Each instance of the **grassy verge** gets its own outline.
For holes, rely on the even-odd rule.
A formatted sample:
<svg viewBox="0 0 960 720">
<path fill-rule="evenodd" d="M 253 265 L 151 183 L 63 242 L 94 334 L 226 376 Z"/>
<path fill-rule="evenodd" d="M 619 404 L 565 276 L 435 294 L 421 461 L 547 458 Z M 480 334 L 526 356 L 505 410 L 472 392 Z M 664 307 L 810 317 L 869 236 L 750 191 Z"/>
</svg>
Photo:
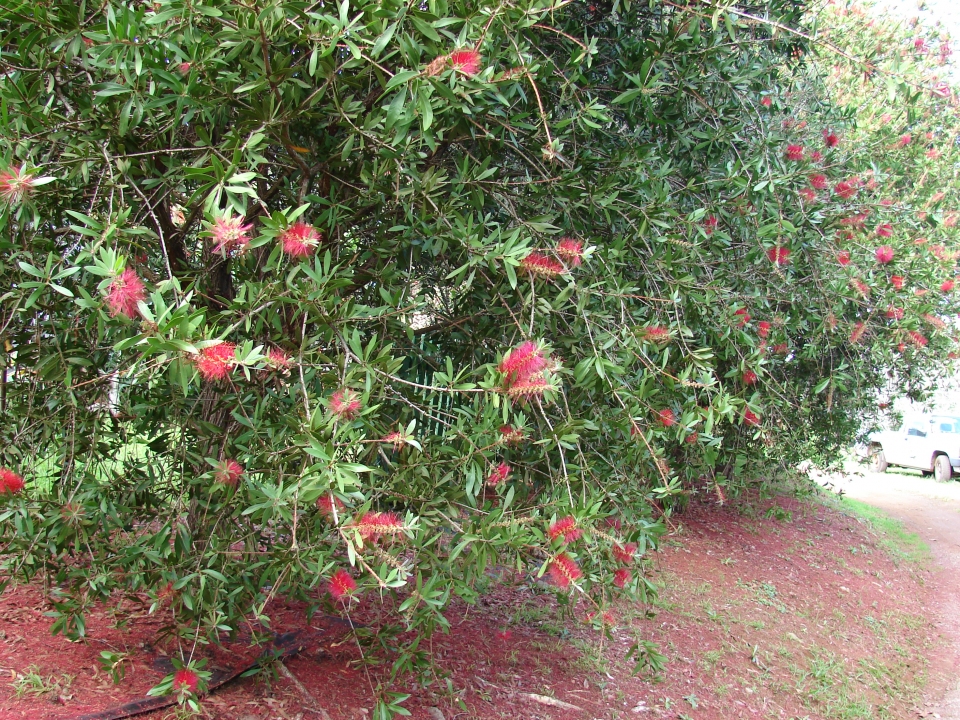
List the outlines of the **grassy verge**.
<svg viewBox="0 0 960 720">
<path fill-rule="evenodd" d="M 837 508 L 859 518 L 866 523 L 878 537 L 878 541 L 895 559 L 921 564 L 928 562 L 932 557 L 929 546 L 916 534 L 906 530 L 901 522 L 887 515 L 881 510 L 864 502 L 843 496 L 837 503 Z"/>
</svg>

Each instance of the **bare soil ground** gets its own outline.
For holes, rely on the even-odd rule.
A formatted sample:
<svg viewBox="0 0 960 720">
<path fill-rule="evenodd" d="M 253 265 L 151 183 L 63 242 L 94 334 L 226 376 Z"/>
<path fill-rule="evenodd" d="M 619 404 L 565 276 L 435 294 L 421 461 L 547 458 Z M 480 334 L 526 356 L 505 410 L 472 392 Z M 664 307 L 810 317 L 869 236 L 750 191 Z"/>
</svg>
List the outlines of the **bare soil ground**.
<svg viewBox="0 0 960 720">
<path fill-rule="evenodd" d="M 454 606 L 447 614 L 453 629 L 421 647 L 436 660 L 437 679 L 424 688 L 408 677 L 390 689 L 412 695 L 405 705 L 415 718 L 556 718 L 666 718 L 708 720 L 743 718 L 915 718 L 934 713 L 956 667 L 950 628 L 939 625 L 945 575 L 922 552 L 846 511 L 842 504 L 783 496 L 725 506 L 694 502 L 685 514 L 673 517 L 674 530 L 650 560 L 650 574 L 662 591 L 653 603 L 620 602 L 609 638 L 591 630 L 578 604 L 559 605 L 552 594 L 522 578 L 503 578 L 489 587 L 479 607 Z M 23 718 L 46 720 L 75 718 L 140 698 L 170 670 L 166 656 L 177 648 L 157 635 L 169 619 L 129 599 L 120 609 L 100 607 L 92 611 L 85 643 L 72 643 L 50 633 L 49 603 L 40 585 L 19 585 L 0 596 L 0 720 Z M 275 631 L 304 630 L 304 651 L 263 673 L 232 682 L 203 699 L 207 717 L 241 720 L 329 718 L 370 719 L 374 686 L 389 675 L 389 656 L 379 665 L 362 665 L 360 650 L 347 625 L 336 618 L 307 618 L 303 606 L 278 601 L 268 610 Z M 639 639 L 655 642 L 668 662 L 661 673 L 635 675 L 625 652 Z M 259 649 L 242 644 L 204 651 L 212 668 L 234 666 L 257 655 Z M 116 685 L 96 661 L 103 649 L 127 654 L 125 677 Z M 375 627 L 385 619 L 374 598 L 367 598 L 351 620 Z M 175 717 L 169 709 L 140 717 Z"/>
</svg>

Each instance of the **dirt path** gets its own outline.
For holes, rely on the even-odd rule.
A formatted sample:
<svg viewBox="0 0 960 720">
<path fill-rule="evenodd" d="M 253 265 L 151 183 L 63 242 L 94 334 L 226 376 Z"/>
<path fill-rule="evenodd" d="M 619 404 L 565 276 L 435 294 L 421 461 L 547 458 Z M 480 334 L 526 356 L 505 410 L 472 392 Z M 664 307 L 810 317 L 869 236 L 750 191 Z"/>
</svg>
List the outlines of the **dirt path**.
<svg viewBox="0 0 960 720">
<path fill-rule="evenodd" d="M 940 570 L 936 576 L 937 584 L 935 600 L 939 615 L 937 625 L 945 637 L 951 640 L 953 647 L 952 656 L 944 659 L 951 677 L 955 678 L 946 696 L 927 709 L 945 720 L 960 720 L 960 481 L 942 484 L 909 472 L 878 474 L 865 469 L 829 479 L 836 489 L 841 490 L 849 497 L 879 508 L 892 517 L 902 521 L 906 529 L 917 534 L 927 543 Z"/>
</svg>

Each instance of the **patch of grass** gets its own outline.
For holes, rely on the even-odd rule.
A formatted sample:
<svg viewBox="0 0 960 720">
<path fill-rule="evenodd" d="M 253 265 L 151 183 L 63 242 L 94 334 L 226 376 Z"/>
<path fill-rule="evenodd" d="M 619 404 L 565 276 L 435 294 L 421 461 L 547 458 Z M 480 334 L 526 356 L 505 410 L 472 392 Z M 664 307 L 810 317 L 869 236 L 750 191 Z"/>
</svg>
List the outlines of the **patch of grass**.
<svg viewBox="0 0 960 720">
<path fill-rule="evenodd" d="M 846 497 L 840 499 L 840 508 L 847 511 L 865 521 L 877 535 L 879 543 L 896 559 L 918 564 L 927 563 L 932 557 L 929 546 L 917 535 L 906 530 L 901 522 L 888 516 L 882 511 L 866 503 Z"/>
<path fill-rule="evenodd" d="M 73 681 L 73 677 L 65 674 L 59 677 L 51 675 L 45 677 L 41 674 L 38 666 L 32 665 L 22 673 L 17 673 L 16 677 L 12 683 L 15 695 L 18 699 L 27 696 L 59 695 L 66 691 Z"/>
</svg>

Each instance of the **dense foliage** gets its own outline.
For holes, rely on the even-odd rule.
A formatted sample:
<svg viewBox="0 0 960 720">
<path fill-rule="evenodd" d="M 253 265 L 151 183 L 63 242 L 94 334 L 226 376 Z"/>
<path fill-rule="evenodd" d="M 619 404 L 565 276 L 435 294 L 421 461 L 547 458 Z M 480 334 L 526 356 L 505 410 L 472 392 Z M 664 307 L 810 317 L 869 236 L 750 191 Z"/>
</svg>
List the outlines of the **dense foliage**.
<svg viewBox="0 0 960 720">
<path fill-rule="evenodd" d="M 394 597 L 407 628 L 425 633 L 445 624 L 441 611 L 454 595 L 473 601 L 486 569 L 497 562 L 570 592 L 601 627 L 612 594 L 647 592 L 639 560 L 662 531 L 662 517 L 696 492 L 724 493 L 796 459 L 830 460 L 849 441 L 890 376 L 905 392 L 921 393 L 953 345 L 941 318 L 957 310 L 952 288 L 955 208 L 956 120 L 949 93 L 916 90 L 930 57 L 899 59 L 895 41 L 839 108 L 823 98 L 863 68 L 842 58 L 831 76 L 812 65 L 798 3 L 775 0 L 717 10 L 704 4 L 547 2 L 484 3 L 302 2 L 51 3 L 3 5 L 0 91 L 3 308 L 3 463 L 12 475 L 2 515 L 0 560 L 10 578 L 45 573 L 54 581 L 58 631 L 82 636 L 84 607 L 122 592 L 145 593 L 171 614 L 171 631 L 185 639 L 216 637 L 260 616 L 276 594 L 349 607 L 377 594 Z M 889 120 L 861 112 L 878 86 L 892 99 Z M 415 648 L 397 656 L 397 671 L 415 662 Z"/>
</svg>

